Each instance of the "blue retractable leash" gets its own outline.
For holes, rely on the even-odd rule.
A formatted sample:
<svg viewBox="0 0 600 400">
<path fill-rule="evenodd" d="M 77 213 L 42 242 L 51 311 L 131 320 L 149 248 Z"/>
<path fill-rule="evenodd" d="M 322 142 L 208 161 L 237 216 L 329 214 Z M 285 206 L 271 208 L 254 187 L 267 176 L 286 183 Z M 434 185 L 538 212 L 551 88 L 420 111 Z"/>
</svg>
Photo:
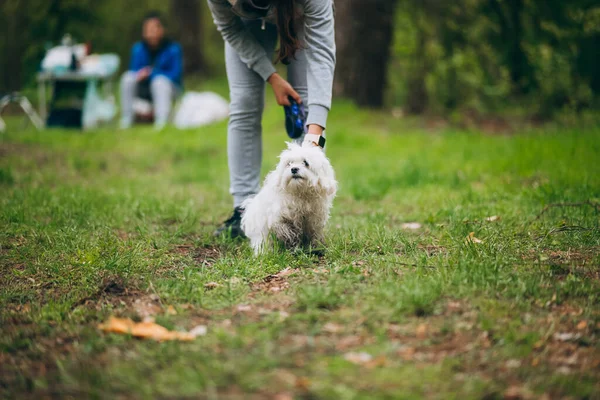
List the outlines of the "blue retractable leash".
<svg viewBox="0 0 600 400">
<path fill-rule="evenodd" d="M 284 106 L 285 118 L 285 125 L 288 136 L 292 139 L 298 139 L 304 134 L 306 129 L 305 125 L 306 121 L 306 116 L 305 109 L 303 104 L 298 104 L 292 97 L 288 97 L 291 104 L 291 106 Z"/>
</svg>

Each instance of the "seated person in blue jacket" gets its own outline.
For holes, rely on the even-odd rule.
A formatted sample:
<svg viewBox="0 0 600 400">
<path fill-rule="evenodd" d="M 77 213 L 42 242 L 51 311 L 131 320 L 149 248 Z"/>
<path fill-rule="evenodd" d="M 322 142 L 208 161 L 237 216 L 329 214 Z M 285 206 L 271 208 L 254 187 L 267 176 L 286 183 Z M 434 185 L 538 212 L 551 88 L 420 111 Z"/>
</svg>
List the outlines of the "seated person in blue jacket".
<svg viewBox="0 0 600 400">
<path fill-rule="evenodd" d="M 132 49 L 129 70 L 123 74 L 120 85 L 121 91 L 121 128 L 127 128 L 131 126 L 134 120 L 133 100 L 137 97 L 152 101 L 153 106 L 154 122 L 156 129 L 162 129 L 167 123 L 175 95 L 181 89 L 182 79 L 182 53 L 180 45 L 165 36 L 165 25 L 160 14 L 156 12 L 151 12 L 144 18 L 142 34 L 143 40 L 134 44 Z"/>
</svg>

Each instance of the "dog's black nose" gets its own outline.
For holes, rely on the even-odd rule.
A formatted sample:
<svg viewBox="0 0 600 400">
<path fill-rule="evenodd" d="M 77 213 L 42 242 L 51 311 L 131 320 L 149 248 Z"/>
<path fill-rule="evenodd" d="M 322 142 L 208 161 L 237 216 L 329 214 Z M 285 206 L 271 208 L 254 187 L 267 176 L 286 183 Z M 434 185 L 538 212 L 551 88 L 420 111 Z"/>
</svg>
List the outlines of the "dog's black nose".
<svg viewBox="0 0 600 400">
<path fill-rule="evenodd" d="M 292 175 L 293 174 L 297 174 L 299 170 L 299 168 L 293 167 L 295 168 L 291 168 Z"/>
</svg>

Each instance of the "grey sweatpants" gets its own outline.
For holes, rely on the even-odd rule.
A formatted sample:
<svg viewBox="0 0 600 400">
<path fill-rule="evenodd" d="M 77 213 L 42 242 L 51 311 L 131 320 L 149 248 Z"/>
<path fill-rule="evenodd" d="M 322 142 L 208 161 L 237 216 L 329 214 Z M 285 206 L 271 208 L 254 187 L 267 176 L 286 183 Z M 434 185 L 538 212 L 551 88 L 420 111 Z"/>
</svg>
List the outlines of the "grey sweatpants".
<svg viewBox="0 0 600 400">
<path fill-rule="evenodd" d="M 264 107 L 265 93 L 265 83 L 261 76 L 244 64 L 233 48 L 225 41 L 225 49 L 226 67 L 231 99 L 228 132 L 228 161 L 230 176 L 230 192 L 233 196 L 234 202 L 234 208 L 240 206 L 244 200 L 258 192 L 260 184 L 260 176 L 262 156 L 262 115 Z M 300 49 L 287 68 L 287 79 L 302 98 L 304 104 L 308 104 L 307 91 L 307 61 L 305 51 Z M 245 22 L 247 26 L 265 50 L 268 56 L 272 59 L 277 39 L 277 29 L 273 24 L 265 23 L 265 30 L 261 29 L 261 20 Z M 283 110 L 281 110 L 281 129 L 282 141 L 287 138 L 284 127 Z"/>
<path fill-rule="evenodd" d="M 171 111 L 172 103 L 177 91 L 176 86 L 165 76 L 158 75 L 151 80 L 150 85 L 150 89 L 152 97 L 155 125 L 158 126 L 164 126 L 167 122 Z M 136 79 L 136 73 L 132 71 L 127 71 L 122 75 L 120 84 L 121 98 L 121 126 L 127 126 L 131 125 L 134 119 L 133 102 L 137 92 L 138 83 Z"/>
</svg>

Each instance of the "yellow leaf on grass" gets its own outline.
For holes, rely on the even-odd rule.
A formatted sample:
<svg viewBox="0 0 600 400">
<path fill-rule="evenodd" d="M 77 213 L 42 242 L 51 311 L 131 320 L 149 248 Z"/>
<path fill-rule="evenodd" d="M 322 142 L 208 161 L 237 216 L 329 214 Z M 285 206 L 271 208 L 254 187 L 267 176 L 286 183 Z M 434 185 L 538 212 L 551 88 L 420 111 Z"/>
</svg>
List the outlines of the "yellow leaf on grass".
<svg viewBox="0 0 600 400">
<path fill-rule="evenodd" d="M 324 332 L 331 333 L 338 333 L 343 331 L 345 329 L 341 325 L 329 322 L 324 325 L 322 329 Z"/>
<path fill-rule="evenodd" d="M 502 218 L 499 216 L 496 215 L 492 216 L 488 217 L 487 216 L 486 221 L 491 222 L 499 221 Z"/>
<path fill-rule="evenodd" d="M 171 305 L 169 305 L 166 310 L 166 313 L 170 315 L 176 315 L 177 313 L 176 309 Z"/>
<path fill-rule="evenodd" d="M 427 337 L 428 331 L 429 330 L 427 324 L 420 324 L 416 329 L 416 335 L 418 339 L 423 339 Z"/>
<path fill-rule="evenodd" d="M 586 329 L 587 325 L 587 321 L 583 320 L 582 321 L 578 323 L 576 327 L 578 330 L 582 330 Z"/>
<path fill-rule="evenodd" d="M 406 223 L 403 223 L 401 226 L 402 229 L 407 230 L 417 230 L 421 228 L 422 226 L 420 223 L 416 222 L 410 222 Z"/>
<path fill-rule="evenodd" d="M 161 341 L 171 340 L 190 341 L 194 339 L 195 335 L 185 332 L 170 331 L 170 330 L 151 321 L 137 323 L 128 318 L 121 318 L 111 317 L 107 322 L 98 326 L 99 329 L 106 332 L 125 334 L 129 334 L 135 337 L 142 338 L 146 338 Z"/>
<path fill-rule="evenodd" d="M 369 353 L 363 352 L 349 352 L 344 355 L 344 359 L 354 364 L 365 364 L 373 360 L 373 358 Z"/>
<path fill-rule="evenodd" d="M 205 288 L 210 290 L 211 289 L 217 288 L 221 286 L 219 283 L 215 282 L 209 282 L 205 284 L 204 287 Z"/>
<path fill-rule="evenodd" d="M 483 242 L 482 240 L 477 238 L 474 236 L 474 232 L 470 232 L 466 239 L 466 243 L 468 244 L 472 243 L 477 244 L 482 244 Z"/>
</svg>

